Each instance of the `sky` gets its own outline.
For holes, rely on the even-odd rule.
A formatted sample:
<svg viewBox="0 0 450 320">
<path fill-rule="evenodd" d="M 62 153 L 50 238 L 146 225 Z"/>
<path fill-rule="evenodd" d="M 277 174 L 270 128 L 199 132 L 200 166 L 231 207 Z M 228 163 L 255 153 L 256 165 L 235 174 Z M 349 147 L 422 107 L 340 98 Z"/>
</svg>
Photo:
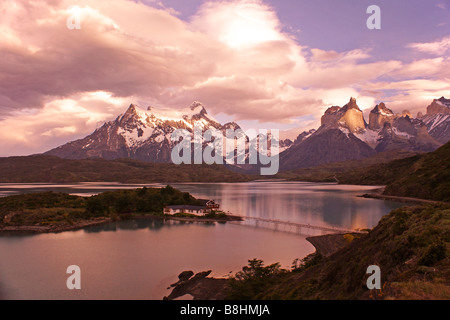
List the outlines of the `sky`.
<svg viewBox="0 0 450 320">
<path fill-rule="evenodd" d="M 293 138 L 302 131 L 320 127 L 320 117 L 330 106 L 343 106 L 354 96 L 368 121 L 368 114 L 379 102 L 385 102 L 387 107 L 398 113 L 406 109 L 415 114 L 425 111 L 432 100 L 443 96 L 450 97 L 450 0 L 222 0 L 218 1 L 196 0 L 18 0 L 2 0 L 0 8 L 0 156 L 26 155 L 44 152 L 60 145 L 87 136 L 106 121 L 112 121 L 132 103 L 145 107 L 183 109 L 195 101 L 201 102 L 212 116 L 222 122 L 235 121 L 245 129 L 280 129 L 285 137 Z M 366 10 L 371 4 L 380 7 L 380 29 L 368 29 L 367 22 L 373 13 Z"/>
</svg>

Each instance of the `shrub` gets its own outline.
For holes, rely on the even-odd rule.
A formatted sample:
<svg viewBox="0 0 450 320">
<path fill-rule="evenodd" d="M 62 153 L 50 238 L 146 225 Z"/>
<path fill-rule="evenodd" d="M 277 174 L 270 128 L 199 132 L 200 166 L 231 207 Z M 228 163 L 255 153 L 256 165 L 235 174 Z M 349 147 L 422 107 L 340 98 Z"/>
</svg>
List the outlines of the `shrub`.
<svg viewBox="0 0 450 320">
<path fill-rule="evenodd" d="M 322 260 L 322 256 L 320 253 L 316 252 L 312 254 L 311 254 L 300 260 L 301 259 L 295 259 L 293 263 L 292 264 L 292 271 L 299 272 L 303 271 L 313 266 L 318 264 Z"/>
<path fill-rule="evenodd" d="M 346 234 L 343 236 L 345 240 L 349 243 L 354 242 L 352 241 L 356 238 L 352 235 L 350 234 Z"/>
<path fill-rule="evenodd" d="M 419 265 L 423 266 L 427 266 L 429 267 L 442 260 L 446 257 L 446 246 L 442 239 L 439 239 L 439 240 L 429 246 L 418 262 Z"/>
<path fill-rule="evenodd" d="M 248 261 L 249 265 L 245 267 L 233 277 L 232 276 L 229 280 L 230 289 L 228 298 L 232 300 L 253 300 L 258 299 L 259 296 L 266 293 L 266 289 L 275 283 L 278 275 L 284 274 L 288 271 L 281 269 L 279 262 L 265 267 L 262 260 L 254 259 Z"/>
</svg>

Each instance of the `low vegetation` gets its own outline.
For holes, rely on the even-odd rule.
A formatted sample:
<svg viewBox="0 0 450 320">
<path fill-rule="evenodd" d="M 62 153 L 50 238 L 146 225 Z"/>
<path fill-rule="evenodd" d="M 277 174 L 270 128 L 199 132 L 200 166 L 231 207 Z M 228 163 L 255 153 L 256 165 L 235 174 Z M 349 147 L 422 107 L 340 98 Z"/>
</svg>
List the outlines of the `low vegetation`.
<svg viewBox="0 0 450 320">
<path fill-rule="evenodd" d="M 450 202 L 450 142 L 433 152 L 426 154 L 420 154 L 404 158 L 408 153 L 403 152 L 397 153 L 389 153 L 386 159 L 399 157 L 399 159 L 387 162 L 379 159 L 380 155 L 367 159 L 358 161 L 349 161 L 342 163 L 336 163 L 314 168 L 303 169 L 280 173 L 277 178 L 285 178 L 298 181 L 331 182 L 338 182 L 342 184 L 369 185 L 387 185 L 383 194 L 392 196 L 409 197 L 439 201 Z"/>
<path fill-rule="evenodd" d="M 448 253 L 450 244 L 450 205 L 424 205 L 423 206 L 405 207 L 393 211 L 382 219 L 377 227 L 370 232 L 352 240 L 346 247 L 326 258 L 314 254 L 294 263 L 292 271 L 281 270 L 275 265 L 264 267 L 262 261 L 252 260 L 246 269 L 231 279 L 230 298 L 261 299 L 284 299 L 289 300 L 322 299 L 326 300 L 333 299 L 450 299 L 450 258 Z M 368 276 L 366 272 L 369 265 L 376 265 L 381 268 L 383 289 L 373 292 L 367 289 L 366 282 Z"/>
<path fill-rule="evenodd" d="M 0 227 L 11 226 L 26 226 L 71 225 L 80 221 L 98 218 L 125 219 L 138 215 L 162 216 L 164 207 L 170 205 L 202 205 L 199 201 L 189 194 L 168 186 L 164 188 L 144 188 L 132 190 L 122 190 L 105 192 L 91 197 L 83 197 L 51 192 L 16 195 L 0 198 Z"/>
</svg>

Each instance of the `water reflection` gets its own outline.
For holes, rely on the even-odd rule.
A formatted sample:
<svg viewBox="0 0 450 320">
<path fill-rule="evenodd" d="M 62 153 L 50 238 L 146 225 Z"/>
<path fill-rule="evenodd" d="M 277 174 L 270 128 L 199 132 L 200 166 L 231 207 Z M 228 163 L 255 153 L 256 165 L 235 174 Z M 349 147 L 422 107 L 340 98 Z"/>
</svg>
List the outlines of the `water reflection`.
<svg viewBox="0 0 450 320">
<path fill-rule="evenodd" d="M 372 186 L 346 186 L 334 184 L 320 184 L 297 182 L 251 182 L 253 183 L 207 185 L 201 184 L 176 184 L 175 187 L 199 197 L 205 197 L 213 199 L 219 202 L 224 210 L 239 215 L 281 220 L 314 225 L 350 228 L 373 228 L 383 216 L 393 209 L 405 205 L 389 201 L 361 198 L 356 196 L 377 188 Z"/>
<path fill-rule="evenodd" d="M 1 234 L 0 239 L 0 274 L 7 299 L 160 299 L 167 294 L 166 287 L 177 280 L 177 275 L 184 270 L 202 271 L 214 270 L 218 276 L 239 271 L 252 258 L 262 259 L 268 264 L 279 262 L 287 269 L 295 258 L 301 258 L 314 251 L 313 246 L 302 236 L 230 223 L 203 223 L 157 219 L 140 219 L 115 222 L 93 226 L 81 230 L 52 234 Z M 375 187 L 337 185 L 279 181 L 275 182 L 258 182 L 231 184 L 177 184 L 173 186 L 200 198 L 214 199 L 220 203 L 223 210 L 242 215 L 274 219 L 314 225 L 350 228 L 373 228 L 384 214 L 404 204 L 387 201 L 359 198 L 358 194 L 367 193 Z M 87 195 L 108 190 L 140 188 L 144 185 L 132 185 L 92 183 L 88 184 L 53 185 L 47 184 L 0 184 L 0 196 L 26 192 L 55 191 Z M 82 269 L 85 286 L 81 292 L 66 290 L 66 267 L 73 264 L 79 265 Z M 165 185 L 146 185 L 148 187 Z"/>
<path fill-rule="evenodd" d="M 360 198 L 356 196 L 378 188 L 377 186 L 354 186 L 325 183 L 321 184 L 305 182 L 273 181 L 260 181 L 245 183 L 214 183 L 210 184 L 198 183 L 174 184 L 173 186 L 185 192 L 189 192 L 199 198 L 206 198 L 218 201 L 221 205 L 221 209 L 237 215 L 281 220 L 314 225 L 350 228 L 373 228 L 384 215 L 405 204 L 389 201 Z M 142 188 L 143 184 L 95 183 L 82 183 L 78 184 L 0 184 L 0 196 L 5 196 L 14 193 L 51 191 L 82 195 L 88 196 L 110 190 Z M 163 184 L 150 184 L 146 187 L 163 187 Z M 155 225 L 144 228 L 161 228 L 165 224 Z M 129 228 L 133 228 L 131 222 Z"/>
<path fill-rule="evenodd" d="M 144 218 L 133 220 L 126 220 L 108 223 L 97 225 L 90 226 L 82 230 L 87 233 L 114 232 L 121 230 L 126 230 L 130 231 L 143 230 L 147 229 L 151 231 L 157 231 L 163 228 L 182 227 L 195 224 L 196 225 L 206 227 L 214 227 L 216 223 L 214 222 L 202 222 L 182 221 L 170 220 L 159 218 L 154 218 L 150 217 L 148 218 Z"/>
</svg>

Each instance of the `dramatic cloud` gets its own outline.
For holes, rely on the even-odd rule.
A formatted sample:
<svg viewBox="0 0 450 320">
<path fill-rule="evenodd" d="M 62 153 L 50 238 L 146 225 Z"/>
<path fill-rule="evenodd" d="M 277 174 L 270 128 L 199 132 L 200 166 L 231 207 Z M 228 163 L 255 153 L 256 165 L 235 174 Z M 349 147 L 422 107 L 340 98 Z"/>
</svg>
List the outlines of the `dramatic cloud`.
<svg viewBox="0 0 450 320">
<path fill-rule="evenodd" d="M 372 56 L 370 48 L 356 48 L 343 52 L 307 47 L 285 31 L 290 29 L 282 25 L 274 8 L 259 0 L 206 1 L 192 18 L 186 21 L 181 19 L 176 11 L 155 0 L 144 3 L 125 0 L 96 1 L 86 0 L 71 1 L 67 0 L 15 1 L 8 0 L 0 2 L 0 139 L 3 147 L 0 156 L 41 152 L 89 133 L 105 120 L 110 120 L 125 110 L 130 103 L 175 108 L 183 108 L 195 100 L 203 102 L 211 114 L 253 125 L 264 123 L 283 128 L 302 130 L 317 127 L 321 115 L 329 106 L 346 104 L 351 96 L 356 97 L 362 109 L 368 110 L 381 100 L 392 102 L 393 107 L 403 109 L 411 106 L 418 109 L 418 102 L 423 103 L 421 112 L 431 99 L 449 92 L 450 64 L 448 56 L 450 41 L 448 37 L 435 42 L 409 44 L 409 50 L 426 55 L 408 63 L 396 59 L 378 60 Z M 67 28 L 67 20 L 72 23 L 79 22 L 81 29 Z"/>
</svg>

